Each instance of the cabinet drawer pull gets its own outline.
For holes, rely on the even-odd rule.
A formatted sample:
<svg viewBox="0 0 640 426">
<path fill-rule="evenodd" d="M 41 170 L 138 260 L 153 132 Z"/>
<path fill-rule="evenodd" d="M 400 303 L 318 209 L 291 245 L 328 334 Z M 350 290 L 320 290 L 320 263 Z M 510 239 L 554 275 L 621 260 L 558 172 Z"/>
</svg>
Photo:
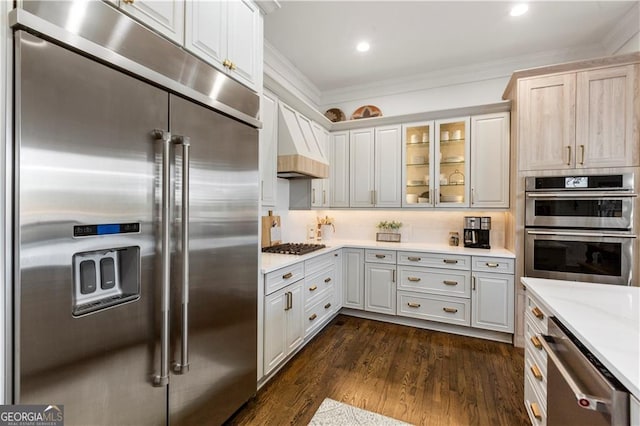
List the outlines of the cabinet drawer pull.
<svg viewBox="0 0 640 426">
<path fill-rule="evenodd" d="M 327 283 L 331 282 L 331 278 L 327 278 L 323 281 L 326 283 Z"/>
<path fill-rule="evenodd" d="M 535 418 L 539 420 L 542 420 L 542 415 L 539 407 L 537 403 L 535 402 L 531 402 L 530 405 L 531 410 Z"/>
<path fill-rule="evenodd" d="M 318 286 L 314 285 L 310 287 L 309 286 L 309 291 L 314 291 L 318 288 L 316 287 Z"/>
<path fill-rule="evenodd" d="M 329 309 L 331 307 L 331 303 L 327 303 L 324 307 L 325 309 Z"/>
<path fill-rule="evenodd" d="M 542 311 L 537 307 L 533 307 L 531 311 L 534 315 L 537 318 L 541 320 L 544 319 L 544 315 Z"/>
<path fill-rule="evenodd" d="M 572 158 L 571 151 L 571 146 L 568 146 L 566 147 L 568 151 L 567 156 L 567 165 L 571 165 L 571 156 Z"/>
<path fill-rule="evenodd" d="M 385 258 L 386 256 L 387 255 L 376 254 L 375 257 L 381 259 Z"/>
<path fill-rule="evenodd" d="M 421 281 L 421 278 L 417 277 L 407 277 L 408 281 L 414 282 L 418 282 Z"/>
<path fill-rule="evenodd" d="M 447 264 L 457 264 L 458 262 L 458 260 L 450 259 L 443 259 L 443 262 Z"/>
<path fill-rule="evenodd" d="M 290 272 L 287 273 L 282 276 L 283 279 L 288 279 L 292 277 L 294 275 Z"/>
<path fill-rule="evenodd" d="M 542 381 L 543 379 L 542 373 L 541 372 L 537 366 L 538 365 L 533 364 L 530 368 L 531 371 L 533 375 L 537 380 Z"/>
<path fill-rule="evenodd" d="M 580 165 L 584 165 L 585 153 L 585 145 L 581 144 L 580 146 L 581 152 L 581 158 Z"/>
<path fill-rule="evenodd" d="M 421 258 L 420 257 L 410 256 L 408 258 L 409 261 L 421 261 Z"/>
<path fill-rule="evenodd" d="M 457 281 L 445 280 L 442 282 L 446 285 L 457 285 L 458 283 Z"/>
<path fill-rule="evenodd" d="M 311 321 L 312 321 L 316 319 L 317 317 L 318 316 L 315 313 L 313 314 L 309 317 L 310 322 Z"/>
<path fill-rule="evenodd" d="M 486 265 L 487 267 L 492 268 L 497 268 L 499 265 L 499 263 L 491 263 L 487 262 Z"/>
<path fill-rule="evenodd" d="M 448 313 L 457 313 L 458 311 L 459 310 L 455 308 L 445 307 L 444 306 L 443 311 L 444 311 Z"/>
<path fill-rule="evenodd" d="M 406 304 L 410 307 L 415 308 L 419 308 L 421 305 L 419 303 L 409 302 Z"/>
<path fill-rule="evenodd" d="M 541 350 L 542 350 L 542 345 L 538 337 L 536 336 L 532 336 L 530 339 L 530 340 L 536 349 Z"/>
</svg>

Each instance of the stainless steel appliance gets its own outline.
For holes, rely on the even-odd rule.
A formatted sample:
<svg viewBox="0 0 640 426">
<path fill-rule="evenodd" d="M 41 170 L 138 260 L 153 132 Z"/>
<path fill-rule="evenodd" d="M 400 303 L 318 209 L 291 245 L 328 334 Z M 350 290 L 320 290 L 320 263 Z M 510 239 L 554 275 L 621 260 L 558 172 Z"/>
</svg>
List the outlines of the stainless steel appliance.
<svg viewBox="0 0 640 426">
<path fill-rule="evenodd" d="M 555 317 L 550 317 L 548 335 L 542 335 L 541 343 L 547 354 L 548 363 L 547 370 L 547 425 L 552 426 L 579 425 L 601 426 L 618 425 L 629 425 L 629 393 L 594 355 Z"/>
<path fill-rule="evenodd" d="M 143 80 L 76 52 L 87 45 L 97 54 L 103 52 L 77 35 L 62 31 L 62 41 L 72 43 L 74 50 L 45 39 L 21 30 L 15 33 L 14 259 L 14 292 L 15 298 L 13 403 L 64 404 L 65 425 L 221 424 L 256 392 L 258 237 L 258 133 L 255 127 Z M 208 84 L 218 83 L 218 93 L 209 92 L 215 106 L 228 96 L 246 107 L 246 115 L 258 104 L 257 96 L 202 62 L 199 68 L 176 69 L 198 83 L 200 69 L 212 74 Z M 140 27 L 102 2 L 86 2 L 87 20 L 78 28 L 96 32 L 118 46 L 113 31 Z M 168 60 L 178 48 L 152 34 L 138 40 L 132 32 L 123 34 L 129 54 L 140 41 L 158 59 Z M 90 13 L 95 8 L 109 11 L 129 25 L 111 27 Z M 42 2 L 42 9 L 63 18 L 68 3 Z"/>
<path fill-rule="evenodd" d="M 638 257 L 634 255 L 638 246 L 636 231 L 634 227 L 635 213 L 638 201 L 634 183 L 634 174 L 628 173 L 613 175 L 534 177 L 528 177 L 525 181 L 525 272 L 526 276 L 625 285 L 631 285 L 638 277 Z"/>
<path fill-rule="evenodd" d="M 262 252 L 269 253 L 283 254 L 298 255 L 303 255 L 327 247 L 323 244 L 294 243 L 286 243 L 262 248 Z"/>
<path fill-rule="evenodd" d="M 464 217 L 464 227 L 463 238 L 465 247 L 476 248 L 490 249 L 490 241 L 491 217 Z"/>
</svg>

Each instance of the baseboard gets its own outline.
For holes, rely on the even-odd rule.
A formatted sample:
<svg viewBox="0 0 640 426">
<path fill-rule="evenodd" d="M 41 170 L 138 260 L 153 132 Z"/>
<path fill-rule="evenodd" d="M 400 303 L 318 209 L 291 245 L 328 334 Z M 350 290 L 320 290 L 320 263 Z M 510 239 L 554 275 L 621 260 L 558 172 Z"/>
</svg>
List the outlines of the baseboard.
<svg viewBox="0 0 640 426">
<path fill-rule="evenodd" d="M 485 339 L 499 342 L 513 344 L 513 334 L 480 329 L 430 321 L 370 312 L 346 308 L 342 308 L 339 313 L 346 315 L 396 324 L 437 331 L 445 332 L 460 335 Z"/>
</svg>

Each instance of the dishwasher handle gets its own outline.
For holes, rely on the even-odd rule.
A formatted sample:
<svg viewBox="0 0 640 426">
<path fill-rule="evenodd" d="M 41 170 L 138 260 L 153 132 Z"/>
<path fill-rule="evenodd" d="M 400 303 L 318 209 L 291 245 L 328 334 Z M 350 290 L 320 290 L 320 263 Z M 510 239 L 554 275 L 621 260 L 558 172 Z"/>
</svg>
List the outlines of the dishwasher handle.
<svg viewBox="0 0 640 426">
<path fill-rule="evenodd" d="M 554 363 L 556 367 L 571 390 L 575 395 L 576 400 L 579 407 L 589 410 L 605 412 L 610 412 L 607 407 L 611 405 L 612 400 L 595 396 L 586 393 L 579 385 L 569 369 L 562 361 L 553 347 L 547 342 L 550 340 L 552 341 L 559 338 L 545 335 L 540 335 L 540 343 L 548 356 L 548 360 Z"/>
</svg>

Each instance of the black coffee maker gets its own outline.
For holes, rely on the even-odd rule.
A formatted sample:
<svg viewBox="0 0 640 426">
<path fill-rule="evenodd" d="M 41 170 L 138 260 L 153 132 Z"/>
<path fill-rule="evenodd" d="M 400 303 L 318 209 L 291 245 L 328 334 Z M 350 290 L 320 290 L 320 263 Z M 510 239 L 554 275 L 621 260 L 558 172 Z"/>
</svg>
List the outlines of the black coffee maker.
<svg viewBox="0 0 640 426">
<path fill-rule="evenodd" d="M 490 249 L 490 241 L 491 217 L 464 217 L 464 229 L 463 238 L 465 247 Z"/>
</svg>

